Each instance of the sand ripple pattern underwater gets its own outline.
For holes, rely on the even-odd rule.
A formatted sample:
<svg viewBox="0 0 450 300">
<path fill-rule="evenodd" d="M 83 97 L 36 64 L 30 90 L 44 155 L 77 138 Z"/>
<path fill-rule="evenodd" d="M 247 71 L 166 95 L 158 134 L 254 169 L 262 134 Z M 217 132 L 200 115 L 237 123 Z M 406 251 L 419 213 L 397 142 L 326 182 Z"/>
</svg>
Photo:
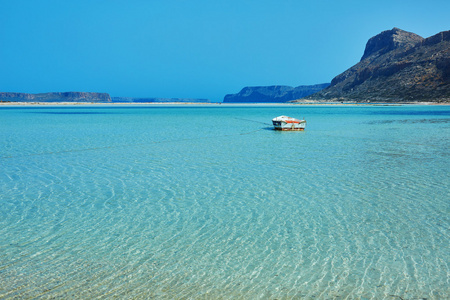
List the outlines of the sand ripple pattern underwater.
<svg viewBox="0 0 450 300">
<path fill-rule="evenodd" d="M 449 245 L 450 209 L 449 188 L 450 110 L 448 106 L 268 106 L 232 107 L 219 105 L 215 107 L 188 106 L 158 107 L 0 107 L 1 169 L 0 184 L 0 299 L 90 299 L 94 298 L 177 299 L 448 299 L 450 295 Z M 275 132 L 266 123 L 280 114 L 306 118 L 308 125 L 306 132 Z"/>
</svg>

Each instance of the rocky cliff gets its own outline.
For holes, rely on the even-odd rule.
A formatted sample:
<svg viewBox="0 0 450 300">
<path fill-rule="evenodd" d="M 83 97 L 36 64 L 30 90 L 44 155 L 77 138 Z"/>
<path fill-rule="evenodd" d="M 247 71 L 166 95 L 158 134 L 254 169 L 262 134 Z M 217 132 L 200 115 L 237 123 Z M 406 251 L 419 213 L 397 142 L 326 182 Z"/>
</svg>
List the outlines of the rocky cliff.
<svg viewBox="0 0 450 300">
<path fill-rule="evenodd" d="M 329 84 L 325 82 L 324 84 L 308 85 L 304 85 L 296 87 L 286 86 L 267 86 L 245 87 L 237 94 L 229 94 L 225 96 L 223 102 L 226 103 L 280 103 L 305 97 L 326 88 Z"/>
<path fill-rule="evenodd" d="M 17 102 L 111 102 L 111 98 L 109 94 L 105 93 L 79 92 L 62 92 L 42 93 L 38 94 L 16 93 L 0 92 L 0 101 Z"/>
<path fill-rule="evenodd" d="M 385 31 L 373 37 L 367 42 L 365 50 L 360 62 L 333 79 L 329 87 L 304 99 L 314 100 L 345 101 L 368 102 L 368 101 L 379 102 L 450 102 L 450 31 L 445 31 L 425 39 L 413 33 L 407 32 L 397 28 Z"/>
</svg>

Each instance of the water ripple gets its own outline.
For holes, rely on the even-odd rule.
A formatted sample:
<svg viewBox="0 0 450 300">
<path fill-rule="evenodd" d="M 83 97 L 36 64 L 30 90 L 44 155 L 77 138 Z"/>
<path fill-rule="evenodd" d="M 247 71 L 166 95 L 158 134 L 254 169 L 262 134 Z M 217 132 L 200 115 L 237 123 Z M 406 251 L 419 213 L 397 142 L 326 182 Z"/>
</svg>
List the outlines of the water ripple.
<svg viewBox="0 0 450 300">
<path fill-rule="evenodd" d="M 207 139 L 197 139 L 213 133 L 218 128 L 206 129 L 202 133 L 187 131 L 181 139 L 178 130 L 157 127 L 158 117 L 139 118 L 130 124 L 128 113 L 121 128 L 113 126 L 116 132 L 105 131 L 102 125 L 90 125 L 119 139 L 111 141 L 108 135 L 85 139 L 75 134 L 68 143 L 56 132 L 50 132 L 58 143 L 41 143 L 45 137 L 36 136 L 20 151 L 14 144 L 19 144 L 23 133 L 5 138 L 9 145 L 5 151 L 14 157 L 2 160 L 0 222 L 0 298 L 63 298 L 254 299 L 385 299 L 446 298 L 450 294 L 448 283 L 450 274 L 448 250 L 449 234 L 448 168 L 446 131 L 441 131 L 445 122 L 428 122 L 440 128 L 424 133 L 417 122 L 385 122 L 344 119 L 349 123 L 337 130 L 320 128 L 299 134 L 279 134 L 259 128 L 256 122 L 243 130 L 234 118 L 222 116 L 228 131 Z M 388 135 L 372 128 L 376 126 L 400 126 Z M 96 122 L 119 116 L 112 114 L 97 114 L 92 116 Z M 99 151 L 69 151 L 65 150 L 102 147 L 109 144 L 114 145 Z M 133 135 L 129 126 L 137 123 L 145 129 Z M 64 151 L 49 155 L 27 155 L 38 152 L 55 152 L 56 148 Z M 144 142 L 150 131 L 155 133 L 151 142 Z M 77 124 L 88 133 L 92 133 L 89 126 Z M 350 132 L 342 129 L 351 125 L 356 128 Z M 202 130 L 200 121 L 195 129 Z"/>
</svg>

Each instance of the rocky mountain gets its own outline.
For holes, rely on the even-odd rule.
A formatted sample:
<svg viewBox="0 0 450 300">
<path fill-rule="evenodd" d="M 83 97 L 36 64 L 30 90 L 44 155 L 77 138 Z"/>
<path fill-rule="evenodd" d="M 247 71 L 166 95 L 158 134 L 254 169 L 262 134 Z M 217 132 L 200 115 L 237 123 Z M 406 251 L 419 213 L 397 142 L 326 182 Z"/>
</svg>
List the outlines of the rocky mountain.
<svg viewBox="0 0 450 300">
<path fill-rule="evenodd" d="M 208 99 L 204 99 L 182 98 L 143 98 L 121 97 L 112 97 L 112 102 L 121 103 L 145 103 L 160 102 L 164 103 L 165 102 L 173 102 L 192 103 L 207 103 L 212 102 Z"/>
<path fill-rule="evenodd" d="M 61 92 L 41 93 L 37 94 L 17 93 L 0 92 L 0 101 L 15 102 L 111 102 L 111 98 L 109 94 L 105 93 L 81 92 Z"/>
<path fill-rule="evenodd" d="M 323 83 L 325 84 L 308 85 L 304 85 L 296 87 L 286 86 L 267 86 L 245 87 L 237 94 L 229 94 L 225 96 L 223 102 L 226 103 L 280 103 L 305 97 L 321 90 L 327 87 L 330 83 Z"/>
<path fill-rule="evenodd" d="M 328 88 L 305 98 L 311 100 L 374 102 L 450 102 L 450 31 L 444 31 L 425 39 L 416 34 L 395 28 L 385 31 L 373 37 L 367 42 L 365 50 L 360 62 L 334 78 Z"/>
</svg>

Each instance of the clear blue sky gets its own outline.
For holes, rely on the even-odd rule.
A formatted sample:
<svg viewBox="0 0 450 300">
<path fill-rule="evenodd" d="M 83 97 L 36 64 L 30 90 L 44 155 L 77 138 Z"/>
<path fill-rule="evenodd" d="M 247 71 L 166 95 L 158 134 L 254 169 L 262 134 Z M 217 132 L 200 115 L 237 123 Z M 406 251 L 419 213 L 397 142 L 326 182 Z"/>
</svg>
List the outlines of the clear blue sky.
<svg viewBox="0 0 450 300">
<path fill-rule="evenodd" d="M 0 0 L 0 91 L 35 93 L 55 91 L 77 91 L 108 92 L 112 96 L 205 98 L 221 102 L 225 94 L 238 92 L 243 86 L 270 85 L 305 85 L 328 82 L 334 77 L 359 61 L 368 39 L 382 31 L 397 27 L 427 37 L 450 28 L 450 1 L 409 1 L 381 0 L 377 1 L 323 0 L 308 1 L 270 0 L 249 1 L 243 0 L 147 0 L 88 0 Z"/>
</svg>

